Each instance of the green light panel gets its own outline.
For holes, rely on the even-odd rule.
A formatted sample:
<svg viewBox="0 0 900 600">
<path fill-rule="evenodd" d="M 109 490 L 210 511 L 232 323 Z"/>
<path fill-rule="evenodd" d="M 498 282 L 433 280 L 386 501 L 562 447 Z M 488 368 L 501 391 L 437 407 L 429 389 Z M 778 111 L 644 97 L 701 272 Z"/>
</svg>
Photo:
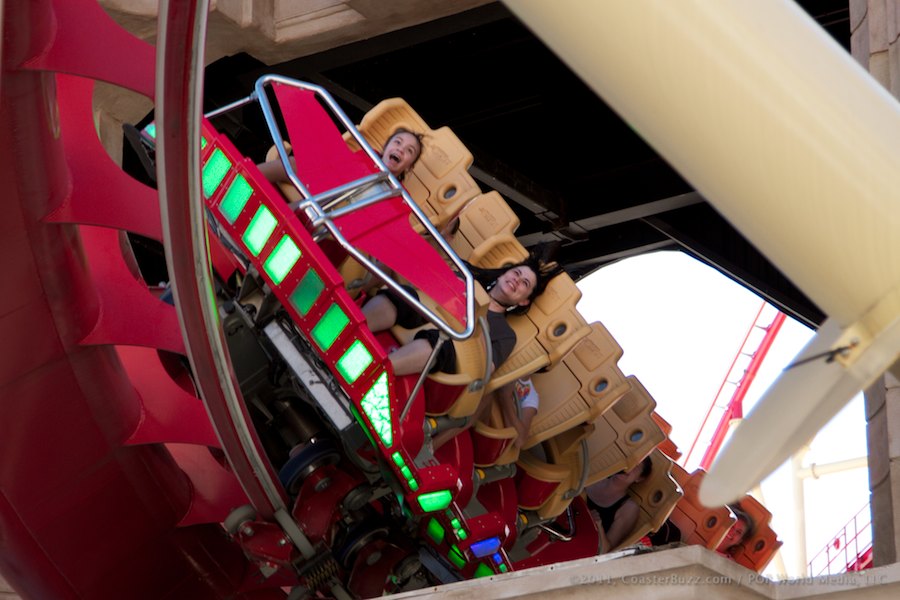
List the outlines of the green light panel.
<svg viewBox="0 0 900 600">
<path fill-rule="evenodd" d="M 405 466 L 405 462 L 402 456 L 399 452 L 394 452 L 391 456 L 391 457 L 395 464 L 399 467 L 403 467 Z"/>
<path fill-rule="evenodd" d="M 231 161 L 227 158 L 222 150 L 217 148 L 214 151 L 203 167 L 202 172 L 202 186 L 205 197 L 209 198 L 215 191 L 221 183 L 230 169 L 232 165 Z"/>
<path fill-rule="evenodd" d="M 321 350 L 327 351 L 344 330 L 349 322 L 349 319 L 341 308 L 337 304 L 332 303 L 320 320 L 316 324 L 311 331 L 311 335 Z"/>
<path fill-rule="evenodd" d="M 290 302 L 294 306 L 301 316 L 306 316 L 324 289 L 324 284 L 318 273 L 311 269 L 303 277 L 290 297 Z"/>
<path fill-rule="evenodd" d="M 248 200 L 253 193 L 253 189 L 243 176 L 238 174 L 229 187 L 224 197 L 219 205 L 219 210 L 229 224 L 233 224 L 244 208 Z"/>
<path fill-rule="evenodd" d="M 349 384 L 353 384 L 359 377 L 373 362 L 373 357 L 364 344 L 360 340 L 356 340 L 337 362 L 337 369 Z"/>
<path fill-rule="evenodd" d="M 361 404 L 362 408 L 385 447 L 391 447 L 393 440 L 393 435 L 390 408 L 390 401 L 387 382 L 387 373 L 383 372 L 363 398 Z"/>
<path fill-rule="evenodd" d="M 500 569 L 501 573 L 506 573 L 508 570 L 508 568 L 506 564 L 500 564 L 499 567 L 499 571 Z"/>
<path fill-rule="evenodd" d="M 151 123 L 146 126 L 143 130 L 149 137 L 155 140 L 157 136 L 157 129 L 155 123 Z M 201 148 L 205 148 L 207 144 L 206 138 L 201 136 Z"/>
<path fill-rule="evenodd" d="M 434 540 L 436 544 L 440 544 L 443 542 L 445 535 L 445 530 L 435 518 L 431 518 L 427 526 L 426 531 L 430 537 Z"/>
<path fill-rule="evenodd" d="M 439 490 L 441 491 L 430 492 L 420 495 L 417 499 L 422 509 L 426 512 L 430 512 L 447 508 L 452 501 L 452 493 L 448 490 Z"/>
<path fill-rule="evenodd" d="M 466 566 L 466 561 L 462 553 L 456 545 L 452 545 L 448 553 L 448 557 L 451 561 L 457 568 L 461 569 Z"/>
<path fill-rule="evenodd" d="M 474 573 L 474 577 L 477 578 L 489 576 L 494 574 L 492 569 L 483 563 L 479 563 Z"/>
<path fill-rule="evenodd" d="M 266 206 L 260 206 L 243 235 L 242 240 L 254 256 L 258 256 L 261 251 L 265 246 L 274 230 L 278 222 Z"/>
<path fill-rule="evenodd" d="M 295 242 L 289 236 L 284 235 L 264 264 L 264 269 L 276 285 L 281 283 L 300 258 L 301 252 Z"/>
</svg>

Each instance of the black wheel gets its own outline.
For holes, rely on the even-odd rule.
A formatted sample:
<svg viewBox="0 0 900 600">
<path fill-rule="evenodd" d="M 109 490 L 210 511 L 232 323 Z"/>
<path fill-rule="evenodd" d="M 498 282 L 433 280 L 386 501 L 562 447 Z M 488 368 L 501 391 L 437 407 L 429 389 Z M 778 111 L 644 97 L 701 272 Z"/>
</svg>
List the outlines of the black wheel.
<svg viewBox="0 0 900 600">
<path fill-rule="evenodd" d="M 331 440 L 313 440 L 307 443 L 302 449 L 295 453 L 279 471 L 279 479 L 289 495 L 294 496 L 298 493 L 303 481 L 315 470 L 324 466 L 339 463 L 341 455 L 337 445 Z"/>
<path fill-rule="evenodd" d="M 346 570 L 352 568 L 354 559 L 358 552 L 368 544 L 378 539 L 387 537 L 388 533 L 388 528 L 382 523 L 378 522 L 373 518 L 369 518 L 356 526 L 348 533 L 343 543 L 333 550 L 333 555 Z"/>
</svg>

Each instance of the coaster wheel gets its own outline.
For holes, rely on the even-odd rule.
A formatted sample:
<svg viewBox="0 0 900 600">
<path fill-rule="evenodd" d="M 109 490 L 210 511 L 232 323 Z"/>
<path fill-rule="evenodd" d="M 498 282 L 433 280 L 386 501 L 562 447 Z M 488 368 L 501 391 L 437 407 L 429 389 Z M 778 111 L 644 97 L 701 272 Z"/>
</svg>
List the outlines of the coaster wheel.
<svg viewBox="0 0 900 600">
<path fill-rule="evenodd" d="M 296 496 L 304 480 L 316 470 L 324 466 L 337 464 L 341 458 L 341 453 L 336 443 L 331 439 L 318 440 L 314 439 L 307 443 L 303 448 L 296 452 L 291 457 L 279 471 L 279 479 L 290 496 Z"/>
</svg>

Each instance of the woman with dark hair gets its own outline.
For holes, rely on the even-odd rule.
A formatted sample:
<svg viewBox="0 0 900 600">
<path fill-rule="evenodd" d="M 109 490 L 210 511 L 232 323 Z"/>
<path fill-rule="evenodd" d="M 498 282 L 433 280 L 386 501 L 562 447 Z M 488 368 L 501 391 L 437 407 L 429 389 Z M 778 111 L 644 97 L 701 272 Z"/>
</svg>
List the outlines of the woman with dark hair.
<svg viewBox="0 0 900 600">
<path fill-rule="evenodd" d="M 485 287 L 490 299 L 487 316 L 494 368 L 500 366 L 511 354 L 516 342 L 516 334 L 506 321 L 507 315 L 525 313 L 532 300 L 543 292 L 551 278 L 563 271 L 556 262 L 546 263 L 533 255 L 525 262 L 502 269 L 482 269 L 468 265 L 476 281 Z M 390 290 L 383 290 L 361 307 L 372 332 L 385 331 L 396 324 L 412 330 L 425 324 L 425 319 L 405 303 L 397 294 Z M 396 375 L 404 375 L 422 372 L 439 337 L 437 329 L 430 328 L 418 332 L 414 340 L 391 353 L 389 357 Z M 456 360 L 455 351 L 452 343 L 445 343 L 441 347 L 431 371 L 455 372 Z M 414 296 L 416 291 L 408 289 Z"/>
<path fill-rule="evenodd" d="M 632 531 L 638 519 L 640 507 L 627 493 L 628 488 L 634 483 L 642 481 L 652 473 L 652 460 L 648 455 L 637 465 L 629 471 L 621 471 L 586 488 L 586 501 L 597 525 L 600 536 L 600 553 L 606 553 L 618 547 Z"/>
</svg>

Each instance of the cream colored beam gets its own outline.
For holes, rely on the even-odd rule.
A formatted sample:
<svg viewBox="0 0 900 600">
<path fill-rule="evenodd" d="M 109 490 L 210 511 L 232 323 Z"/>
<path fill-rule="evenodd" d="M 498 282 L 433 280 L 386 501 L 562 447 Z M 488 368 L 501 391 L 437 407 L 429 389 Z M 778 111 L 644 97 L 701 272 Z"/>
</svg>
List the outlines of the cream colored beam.
<svg viewBox="0 0 900 600">
<path fill-rule="evenodd" d="M 848 351 L 829 364 L 821 360 L 783 375 L 737 431 L 704 482 L 700 497 L 711 506 L 734 500 L 786 460 L 794 450 L 825 424 L 858 391 L 897 359 L 900 341 L 900 109 L 896 101 L 791 0 L 580 1 L 508 0 L 509 7 L 706 198 L 830 317 L 806 351 L 812 353 L 848 346 Z"/>
<path fill-rule="evenodd" d="M 705 0 L 608 2 L 509 0 L 507 5 L 716 207 L 843 327 L 854 322 L 879 299 L 900 285 L 900 108 L 895 100 L 793 2 L 778 0 Z"/>
<path fill-rule="evenodd" d="M 808 446 L 804 445 L 791 459 L 791 471 L 792 491 L 794 506 L 793 514 L 794 524 L 794 543 L 795 541 L 793 571 L 789 574 L 797 578 L 806 574 L 808 563 L 806 547 L 807 543 L 805 500 L 805 480 L 800 474 L 802 467 L 803 459 L 808 452 Z"/>
<path fill-rule="evenodd" d="M 868 457 L 858 457 L 850 459 L 829 463 L 821 464 L 812 463 L 809 467 L 798 468 L 797 472 L 797 476 L 803 478 L 810 478 L 817 479 L 825 475 L 845 472 L 849 470 L 863 469 L 868 466 Z"/>
</svg>

